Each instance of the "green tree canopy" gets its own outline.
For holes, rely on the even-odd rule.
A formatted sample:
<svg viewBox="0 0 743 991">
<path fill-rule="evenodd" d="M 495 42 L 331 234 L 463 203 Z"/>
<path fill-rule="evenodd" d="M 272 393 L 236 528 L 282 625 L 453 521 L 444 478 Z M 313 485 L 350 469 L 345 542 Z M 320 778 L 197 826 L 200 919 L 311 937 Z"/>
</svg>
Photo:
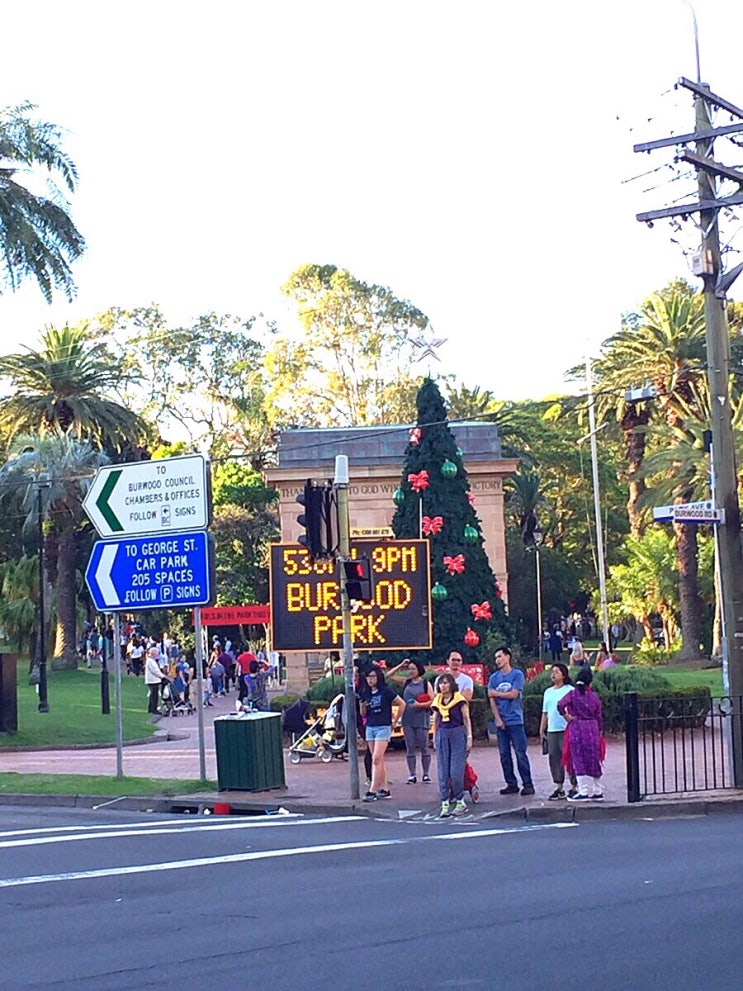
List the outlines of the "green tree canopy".
<svg viewBox="0 0 743 991">
<path fill-rule="evenodd" d="M 398 299 L 388 287 L 364 283 L 345 270 L 332 265 L 306 264 L 294 272 L 281 290 L 295 302 L 304 334 L 298 342 L 287 336 L 278 338 L 265 360 L 271 386 L 267 399 L 272 422 L 297 426 L 343 426 L 407 422 L 412 418 L 417 381 L 413 374 L 410 338 L 427 326 L 427 317 L 409 301 Z"/>
</svg>

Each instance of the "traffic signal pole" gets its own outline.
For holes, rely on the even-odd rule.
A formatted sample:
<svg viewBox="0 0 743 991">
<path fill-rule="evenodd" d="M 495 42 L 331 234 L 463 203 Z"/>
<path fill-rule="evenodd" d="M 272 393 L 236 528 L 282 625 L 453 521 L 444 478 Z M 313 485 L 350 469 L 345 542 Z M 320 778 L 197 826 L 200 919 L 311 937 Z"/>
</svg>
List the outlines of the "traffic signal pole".
<svg viewBox="0 0 743 991">
<path fill-rule="evenodd" d="M 344 562 L 350 560 L 350 528 L 348 484 L 349 480 L 348 457 L 340 454 L 335 460 L 335 488 L 337 496 L 338 526 L 338 548 L 339 552 L 337 562 L 341 600 L 342 617 L 343 659 L 345 683 L 345 692 L 344 715 L 346 725 L 349 768 L 350 798 L 356 800 L 360 799 L 360 787 L 358 757 L 358 732 L 356 710 L 356 700 L 351 622 L 351 605 L 346 586 L 344 567 Z"/>
</svg>

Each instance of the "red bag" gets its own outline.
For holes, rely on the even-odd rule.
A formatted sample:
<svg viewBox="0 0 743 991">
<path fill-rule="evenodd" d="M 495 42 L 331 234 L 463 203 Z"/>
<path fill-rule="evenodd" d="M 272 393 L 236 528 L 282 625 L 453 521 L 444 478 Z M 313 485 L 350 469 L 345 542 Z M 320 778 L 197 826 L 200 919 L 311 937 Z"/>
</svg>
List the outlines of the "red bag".
<svg viewBox="0 0 743 991">
<path fill-rule="evenodd" d="M 478 780 L 478 776 L 471 764 L 466 761 L 464 771 L 464 790 L 470 791 L 477 782 Z"/>
</svg>

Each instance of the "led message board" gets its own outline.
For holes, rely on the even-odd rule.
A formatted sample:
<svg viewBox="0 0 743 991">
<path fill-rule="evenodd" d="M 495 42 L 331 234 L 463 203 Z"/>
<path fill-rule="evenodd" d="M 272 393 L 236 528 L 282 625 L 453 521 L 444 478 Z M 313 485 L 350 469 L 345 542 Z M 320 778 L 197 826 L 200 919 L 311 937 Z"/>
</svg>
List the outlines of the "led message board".
<svg viewBox="0 0 743 991">
<path fill-rule="evenodd" d="M 354 603 L 351 621 L 354 649 L 375 650 L 431 648 L 430 567 L 428 540 L 389 540 L 351 540 L 351 556 L 370 558 L 374 584 L 374 600 L 368 603 Z M 342 648 L 341 593 L 338 566 L 331 561 L 310 562 L 305 548 L 298 545 L 275 544 L 271 546 L 270 571 L 271 638 L 275 650 L 326 650 Z"/>
</svg>

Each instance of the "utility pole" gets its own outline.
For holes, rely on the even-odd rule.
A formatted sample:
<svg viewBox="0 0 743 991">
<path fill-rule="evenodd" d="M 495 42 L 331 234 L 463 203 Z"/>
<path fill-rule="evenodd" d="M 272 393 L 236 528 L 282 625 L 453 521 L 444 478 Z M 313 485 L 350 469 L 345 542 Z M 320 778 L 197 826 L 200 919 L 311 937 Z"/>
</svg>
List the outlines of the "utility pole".
<svg viewBox="0 0 743 991">
<path fill-rule="evenodd" d="M 337 498 L 338 528 L 338 554 L 337 563 L 341 596 L 343 651 L 345 686 L 344 716 L 346 727 L 349 770 L 350 798 L 356 800 L 360 799 L 360 788 L 358 758 L 358 734 L 356 714 L 356 698 L 354 678 L 354 666 L 351 621 L 351 605 L 345 582 L 344 562 L 350 560 L 350 525 L 348 485 L 349 481 L 348 456 L 338 455 L 335 460 L 335 477 L 334 481 Z"/>
<path fill-rule="evenodd" d="M 741 264 L 728 273 L 723 273 L 720 253 L 719 212 L 722 207 L 743 203 L 743 193 L 717 198 L 716 178 L 731 179 L 743 186 L 743 173 L 715 161 L 712 156 L 715 137 L 743 130 L 743 111 L 711 91 L 708 85 L 681 77 L 677 85 L 694 92 L 695 129 L 693 133 L 659 140 L 635 146 L 634 151 L 650 151 L 662 147 L 695 144 L 694 153 L 682 147 L 675 159 L 695 165 L 698 178 L 698 201 L 637 215 L 637 219 L 649 223 L 665 217 L 699 214 L 702 236 L 700 252 L 694 256 L 694 273 L 703 280 L 708 376 L 710 395 L 712 440 L 714 455 L 712 470 L 716 507 L 724 510 L 724 522 L 718 524 L 718 537 L 721 607 L 723 622 L 723 664 L 728 673 L 732 712 L 733 781 L 737 788 L 743 788 L 743 566 L 732 416 L 728 383 L 730 340 L 726 309 L 726 292 L 743 269 Z M 711 127 L 710 106 L 720 107 L 739 122 L 719 128 Z"/>
</svg>

